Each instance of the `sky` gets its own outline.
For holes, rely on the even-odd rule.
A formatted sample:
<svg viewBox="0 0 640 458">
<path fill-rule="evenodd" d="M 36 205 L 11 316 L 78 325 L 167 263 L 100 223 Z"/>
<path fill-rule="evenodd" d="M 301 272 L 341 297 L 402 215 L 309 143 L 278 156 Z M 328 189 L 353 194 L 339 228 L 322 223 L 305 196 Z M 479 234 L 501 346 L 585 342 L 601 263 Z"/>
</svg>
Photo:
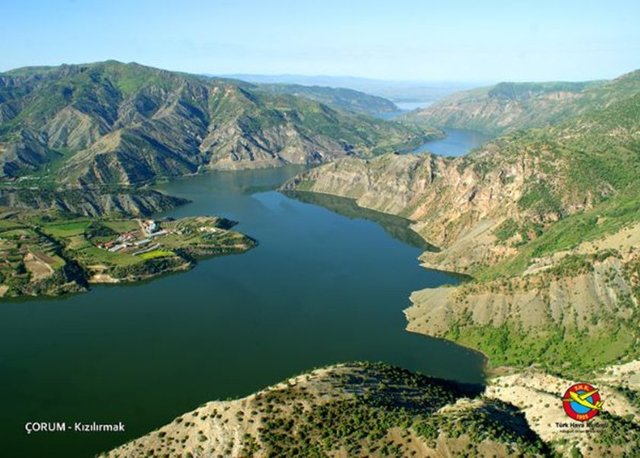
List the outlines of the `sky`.
<svg viewBox="0 0 640 458">
<path fill-rule="evenodd" d="M 581 1 L 411 0 L 237 0 L 233 1 L 217 0 L 1 0 L 0 8 L 0 72 L 23 66 L 83 63 L 111 59 L 194 73 L 227 74 L 237 73 L 354 76 L 393 80 L 424 81 L 517 81 L 580 80 L 611 78 L 640 67 L 640 3 L 636 0 Z"/>
</svg>

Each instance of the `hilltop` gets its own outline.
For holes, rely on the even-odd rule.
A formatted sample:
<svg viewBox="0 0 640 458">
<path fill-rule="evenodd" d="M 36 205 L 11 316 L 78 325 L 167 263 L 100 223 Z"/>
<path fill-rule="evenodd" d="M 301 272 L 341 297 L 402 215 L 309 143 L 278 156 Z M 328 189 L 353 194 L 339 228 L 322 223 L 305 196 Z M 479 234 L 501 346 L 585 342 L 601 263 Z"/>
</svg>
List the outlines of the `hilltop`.
<svg viewBox="0 0 640 458">
<path fill-rule="evenodd" d="M 636 393 L 639 386 L 638 365 L 612 366 L 597 380 L 600 391 L 608 404 L 607 412 L 598 417 L 597 426 L 571 431 L 559 429 L 556 423 L 567 423 L 561 400 L 562 393 L 573 381 L 551 376 L 534 369 L 499 376 L 489 380 L 487 386 L 469 385 L 433 378 L 381 363 L 348 363 L 322 368 L 294 377 L 242 399 L 209 402 L 174 419 L 171 423 L 102 455 L 110 457 L 177 456 L 327 456 L 348 457 L 553 456 L 634 456 L 640 449 L 640 428 Z"/>
<path fill-rule="evenodd" d="M 324 368 L 293 378 L 242 399 L 210 402 L 175 419 L 172 423 L 112 451 L 105 456 L 126 457 L 175 455 L 186 456 L 340 456 L 375 457 L 400 456 L 446 456 L 464 453 L 474 456 L 505 456 L 515 454 L 543 456 L 549 449 L 528 427 L 522 414 L 510 405 L 500 401 L 479 397 L 483 387 L 468 386 L 415 374 L 402 369 L 382 364 L 353 363 Z"/>
<path fill-rule="evenodd" d="M 416 146 L 427 136 L 426 131 L 338 110 L 308 99 L 285 94 L 273 94 L 247 83 L 178 73 L 138 65 L 109 61 L 91 64 L 24 68 L 0 74 L 0 177 L 11 178 L 34 174 L 40 186 L 54 181 L 71 185 L 135 185 L 159 178 L 192 174 L 204 169 L 230 169 L 280 166 L 284 164 L 319 164 L 345 155 L 368 156 Z"/>
</svg>

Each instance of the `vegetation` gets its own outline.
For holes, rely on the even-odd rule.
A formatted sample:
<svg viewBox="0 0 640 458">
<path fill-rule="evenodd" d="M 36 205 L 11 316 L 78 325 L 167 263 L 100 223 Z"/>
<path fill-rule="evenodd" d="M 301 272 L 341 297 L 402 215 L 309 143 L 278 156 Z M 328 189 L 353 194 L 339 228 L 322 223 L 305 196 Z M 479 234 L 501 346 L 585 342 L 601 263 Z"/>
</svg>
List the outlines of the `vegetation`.
<svg viewBox="0 0 640 458">
<path fill-rule="evenodd" d="M 222 218 L 196 217 L 158 222 L 151 234 L 142 228 L 143 223 L 139 220 L 102 217 L 90 219 L 39 211 L 23 212 L 9 221 L 0 219 L 0 250 L 3 256 L 0 265 L 0 290 L 3 296 L 36 295 L 54 295 L 85 290 L 90 282 L 115 281 L 134 281 L 192 267 L 196 258 L 244 251 L 252 247 L 254 242 L 246 236 L 230 230 L 234 223 Z"/>
<path fill-rule="evenodd" d="M 292 181 L 289 187 L 308 192 L 332 193 L 356 199 L 360 205 L 410 218 L 422 237 L 440 247 L 420 258 L 429 267 L 468 274 L 473 278 L 454 289 L 437 291 L 425 290 L 415 295 L 416 312 L 408 327 L 414 331 L 445 337 L 483 351 L 494 365 L 525 367 L 535 362 L 556 373 L 582 376 L 601 366 L 638 357 L 635 343 L 640 336 L 636 307 L 640 300 L 639 252 L 634 244 L 616 237 L 640 223 L 640 70 L 608 82 L 504 84 L 454 95 L 421 113 L 433 125 L 485 130 L 503 134 L 462 158 L 450 160 L 434 156 L 409 157 L 389 155 L 369 160 L 348 159 L 309 171 Z M 355 175 L 367 178 L 347 183 Z M 435 313 L 438 324 L 430 319 Z"/>
<path fill-rule="evenodd" d="M 268 89 L 237 81 L 215 79 L 160 70 L 139 65 L 109 61 L 101 63 L 42 68 L 27 68 L 0 74 L 0 151 L 8 151 L 0 156 L 0 177 L 41 185 L 59 182 L 89 186 L 104 185 L 128 185 L 193 173 L 202 168 L 238 168 L 254 166 L 277 166 L 288 163 L 317 164 L 339 156 L 354 154 L 364 156 L 414 148 L 436 131 L 419 127 L 411 127 L 329 107 L 309 98 L 327 99 L 352 106 L 387 105 L 387 101 L 364 94 L 325 89 L 304 90 Z M 304 92 L 304 98 L 289 93 Z M 83 155 L 82 162 L 76 159 L 81 150 Z"/>
<path fill-rule="evenodd" d="M 424 109 L 406 116 L 407 122 L 420 123 L 442 128 L 446 127 L 473 130 L 493 135 L 499 135 L 526 129 L 552 126 L 563 122 L 567 119 L 604 107 L 613 101 L 621 102 L 636 90 L 639 72 L 635 71 L 612 81 L 519 83 L 503 82 L 494 86 L 466 91 L 454 94 Z"/>
<path fill-rule="evenodd" d="M 268 456 L 324 456 L 341 451 L 349 456 L 407 456 L 413 448 L 412 440 L 425 442 L 427 446 L 435 448 L 435 440 L 459 441 L 459 447 L 471 456 L 476 455 L 483 442 L 501 444 L 507 453 L 520 453 L 529 456 L 543 455 L 548 450 L 543 442 L 529 430 L 522 416 L 515 413 L 512 407 L 494 402 L 485 402 L 479 406 L 460 409 L 451 413 L 437 413 L 440 408 L 465 396 L 474 396 L 478 394 L 477 388 L 434 379 L 383 364 L 355 363 L 351 371 L 331 373 L 333 393 L 347 392 L 349 397 L 339 396 L 328 401 L 319 402 L 305 390 L 294 387 L 283 390 L 269 391 L 259 399 L 267 416 L 260 430 L 259 440 Z M 391 432 L 394 428 L 399 430 L 403 440 L 394 439 Z M 253 444 L 252 438 L 245 446 Z"/>
<path fill-rule="evenodd" d="M 315 86 L 306 86 L 294 84 L 262 84 L 258 88 L 274 94 L 288 94 L 307 98 L 322 103 L 335 109 L 344 110 L 362 114 L 375 115 L 381 113 L 398 111 L 399 109 L 394 103 L 386 99 L 350 89 Z"/>
</svg>

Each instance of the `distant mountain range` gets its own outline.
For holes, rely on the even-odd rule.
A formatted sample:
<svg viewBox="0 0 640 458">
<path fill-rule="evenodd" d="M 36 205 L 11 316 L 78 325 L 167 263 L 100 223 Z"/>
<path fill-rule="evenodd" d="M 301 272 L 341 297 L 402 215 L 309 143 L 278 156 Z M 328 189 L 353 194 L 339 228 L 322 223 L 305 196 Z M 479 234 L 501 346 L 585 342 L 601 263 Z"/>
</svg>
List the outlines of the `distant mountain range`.
<svg viewBox="0 0 640 458">
<path fill-rule="evenodd" d="M 347 88 L 386 98 L 395 103 L 416 102 L 422 102 L 429 103 L 442 98 L 455 92 L 483 85 L 487 83 L 461 82 L 444 82 L 396 81 L 344 76 L 321 76 L 287 75 L 228 74 L 220 76 L 254 83 L 265 84 L 291 84 L 309 86 L 318 86 L 334 88 Z"/>
<path fill-rule="evenodd" d="M 263 88 L 249 83 L 191 75 L 113 61 L 90 64 L 24 68 L 0 74 L 0 177 L 13 178 L 29 174 L 41 184 L 51 182 L 90 186 L 139 184 L 158 178 L 190 174 L 202 169 L 228 169 L 270 167 L 286 164 L 317 164 L 345 155 L 367 156 L 415 147 L 428 137 L 427 131 L 331 108 L 308 97 L 296 97 L 283 88 Z M 382 106 L 391 107 L 386 101 L 376 100 Z M 332 97 L 325 90 L 323 98 Z"/>
<path fill-rule="evenodd" d="M 296 84 L 261 84 L 260 88 L 274 94 L 287 94 L 310 99 L 319 102 L 336 109 L 344 110 L 368 115 L 377 116 L 381 114 L 399 112 L 400 108 L 390 101 L 384 98 L 368 94 L 351 89 L 320 86 L 307 86 Z"/>
<path fill-rule="evenodd" d="M 638 76 L 638 72 L 634 72 L 620 79 L 612 81 L 525 83 L 501 83 L 493 86 L 456 93 L 441 100 L 426 108 L 417 110 L 407 115 L 406 119 L 423 122 L 433 126 L 468 129 L 495 135 L 526 128 L 550 126 L 571 117 L 597 109 L 602 109 L 633 94 Z"/>
</svg>

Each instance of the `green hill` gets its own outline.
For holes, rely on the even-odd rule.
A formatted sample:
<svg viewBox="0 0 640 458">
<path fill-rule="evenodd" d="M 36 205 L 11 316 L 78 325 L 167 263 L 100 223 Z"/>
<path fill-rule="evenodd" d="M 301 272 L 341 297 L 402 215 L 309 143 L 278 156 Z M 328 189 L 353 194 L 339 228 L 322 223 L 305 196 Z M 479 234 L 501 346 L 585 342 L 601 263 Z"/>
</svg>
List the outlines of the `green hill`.
<svg viewBox="0 0 640 458">
<path fill-rule="evenodd" d="M 527 425 L 523 415 L 506 402 L 480 397 L 481 387 L 464 385 L 432 378 L 380 363 L 353 363 L 322 368 L 288 380 L 242 399 L 210 402 L 182 415 L 159 429 L 107 453 L 107 457 L 140 457 L 152 455 L 209 456 L 309 456 L 390 457 L 421 456 L 547 456 L 551 451 Z"/>
<path fill-rule="evenodd" d="M 194 173 L 202 169 L 232 169 L 252 167 L 272 167 L 284 164 L 317 164 L 345 155 L 367 156 L 415 146 L 423 140 L 425 134 L 423 130 L 336 110 L 311 100 L 286 94 L 271 94 L 252 85 L 236 81 L 207 78 L 112 61 L 92 64 L 24 68 L 0 74 L 0 176 L 9 178 L 34 173 L 41 179 L 40 184 L 53 181 L 87 185 L 110 184 L 135 184 L 155 179 Z"/>
<path fill-rule="evenodd" d="M 587 113 L 596 108 L 602 109 L 615 102 L 624 100 L 636 92 L 640 75 L 640 71 L 635 71 L 611 81 L 528 83 L 500 83 L 494 86 L 456 93 L 424 109 L 412 112 L 405 119 L 434 126 L 474 130 L 494 135 L 535 127 L 545 127 L 557 124 L 570 117 Z"/>
<path fill-rule="evenodd" d="M 296 84 L 263 84 L 258 87 L 268 92 L 275 94 L 287 94 L 307 98 L 324 104 L 336 109 L 344 110 L 362 114 L 372 115 L 397 111 L 400 109 L 392 102 L 384 98 L 351 89 L 319 86 L 308 86 Z"/>
</svg>

